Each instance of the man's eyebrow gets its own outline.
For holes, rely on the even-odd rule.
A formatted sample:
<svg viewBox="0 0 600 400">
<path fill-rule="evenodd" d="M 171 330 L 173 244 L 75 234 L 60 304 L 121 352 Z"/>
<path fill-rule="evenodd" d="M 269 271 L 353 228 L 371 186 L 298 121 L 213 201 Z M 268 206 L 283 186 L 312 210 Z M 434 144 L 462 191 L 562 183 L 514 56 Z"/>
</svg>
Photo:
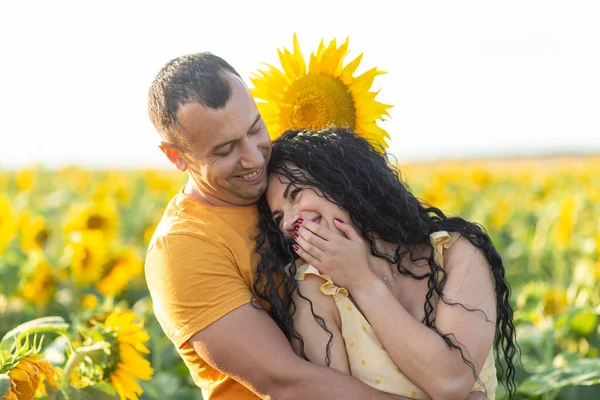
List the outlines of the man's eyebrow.
<svg viewBox="0 0 600 400">
<path fill-rule="evenodd" d="M 233 139 L 235 140 L 231 140 L 216 144 L 217 145 L 213 146 L 212 151 L 215 151 L 232 143 L 234 143 L 238 141 L 240 139 Z M 249 130 L 253 128 L 261 119 L 261 115 L 259 114 L 257 114 L 257 115 Z"/>
</svg>

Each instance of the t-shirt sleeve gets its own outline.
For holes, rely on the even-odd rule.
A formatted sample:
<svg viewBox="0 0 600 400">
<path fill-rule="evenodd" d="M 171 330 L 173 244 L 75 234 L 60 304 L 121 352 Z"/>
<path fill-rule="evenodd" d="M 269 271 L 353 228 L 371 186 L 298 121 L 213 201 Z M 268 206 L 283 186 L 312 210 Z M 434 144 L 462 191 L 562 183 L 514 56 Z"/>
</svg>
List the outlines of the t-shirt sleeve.
<svg viewBox="0 0 600 400">
<path fill-rule="evenodd" d="M 252 300 L 252 294 L 248 284 L 241 275 L 232 254 L 225 248 L 208 240 L 181 234 L 170 234 L 157 239 L 146 257 L 146 278 L 153 302 L 154 312 L 165 333 L 178 348 L 182 347 L 192 336 L 228 313 Z"/>
</svg>

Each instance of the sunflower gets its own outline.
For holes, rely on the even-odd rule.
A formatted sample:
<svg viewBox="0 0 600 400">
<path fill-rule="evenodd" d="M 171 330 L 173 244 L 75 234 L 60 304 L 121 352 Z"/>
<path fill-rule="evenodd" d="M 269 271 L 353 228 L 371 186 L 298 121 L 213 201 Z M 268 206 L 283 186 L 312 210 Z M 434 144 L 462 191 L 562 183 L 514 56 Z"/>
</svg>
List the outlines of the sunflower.
<svg viewBox="0 0 600 400">
<path fill-rule="evenodd" d="M 0 193 L 0 255 L 8 245 L 9 245 L 16 233 L 17 227 L 17 223 L 10 199 L 6 193 Z"/>
<path fill-rule="evenodd" d="M 549 316 L 553 316 L 559 314 L 563 312 L 567 309 L 568 305 L 567 292 L 563 289 L 549 289 L 545 294 L 543 300 L 543 311 L 544 315 Z"/>
<path fill-rule="evenodd" d="M 358 76 L 353 76 L 361 61 L 362 53 L 353 60 L 344 65 L 348 50 L 349 38 L 338 48 L 335 38 L 326 46 L 321 42 L 316 52 L 311 54 L 308 69 L 295 33 L 293 39 L 293 53 L 284 48 L 278 51 L 282 71 L 271 65 L 265 64 L 268 70 L 260 70 L 249 77 L 255 88 L 250 90 L 257 101 L 257 105 L 273 140 L 289 129 L 307 128 L 313 130 L 318 130 L 333 126 L 349 128 L 369 140 L 386 147 L 385 139 L 389 139 L 388 133 L 377 125 L 376 121 L 388 115 L 388 110 L 391 106 L 375 101 L 378 91 L 370 91 L 375 77 L 385 73 L 375 67 Z"/>
<path fill-rule="evenodd" d="M 85 285 L 97 282 L 101 278 L 104 271 L 104 265 L 106 261 L 106 242 L 101 232 L 94 230 L 85 230 L 75 232 L 71 235 L 64 251 L 64 259 L 70 266 L 72 276 L 78 284 Z"/>
<path fill-rule="evenodd" d="M 36 178 L 36 173 L 34 169 L 29 168 L 27 169 L 23 169 L 18 171 L 15 175 L 16 184 L 19 191 L 27 191 L 31 189 L 35 184 Z"/>
<path fill-rule="evenodd" d="M 19 226 L 20 226 L 21 238 L 20 244 L 23 251 L 30 251 L 44 248 L 49 238 L 49 232 L 46 227 L 45 218 L 41 215 L 33 215 L 28 211 L 26 211 L 21 214 Z"/>
<path fill-rule="evenodd" d="M 56 290 L 56 279 L 50 265 L 41 251 L 35 251 L 30 254 L 28 263 L 32 265 L 32 270 L 28 277 L 26 282 L 21 291 L 21 297 L 25 300 L 33 303 L 39 307 L 45 306 L 53 296 Z"/>
<path fill-rule="evenodd" d="M 46 361 L 36 356 L 28 356 L 20 360 L 13 368 L 9 370 L 8 375 L 10 379 L 10 388 L 2 400 L 34 400 L 37 391 L 47 395 L 43 377 L 47 380 L 49 385 L 55 387 L 57 384 L 56 377 L 56 373 L 50 364 Z"/>
<path fill-rule="evenodd" d="M 150 380 L 154 372 L 149 362 L 139 353 L 149 354 L 150 352 L 145 344 L 150 338 L 148 334 L 143 328 L 142 324 L 135 322 L 136 315 L 131 311 L 117 311 L 108 315 L 104 323 L 103 327 L 106 333 L 112 336 L 113 340 L 116 340 L 118 359 L 109 377 L 109 381 L 119 395 L 121 400 L 137 400 L 143 391 L 136 380 Z"/>
<path fill-rule="evenodd" d="M 64 224 L 64 230 L 66 234 L 78 231 L 87 230 L 98 231 L 102 233 L 106 240 L 110 240 L 115 238 L 118 230 L 118 214 L 116 206 L 108 199 L 103 201 L 94 201 L 87 204 L 81 204 L 72 206 L 68 212 Z"/>
<path fill-rule="evenodd" d="M 8 377 L 8 386 L 2 400 L 33 400 L 37 394 L 42 394 L 47 395 L 44 379 L 50 386 L 57 387 L 57 376 L 56 372 L 49 363 L 40 356 L 41 347 L 42 343 L 34 335 L 33 342 L 27 337 L 24 342 L 17 341 L 10 352 L 0 350 L 0 376 Z"/>
<path fill-rule="evenodd" d="M 110 257 L 107 268 L 107 274 L 95 285 L 99 292 L 106 296 L 112 295 L 113 296 L 118 295 L 128 284 L 131 279 L 143 274 L 143 262 L 141 258 L 133 247 L 125 247 L 119 252 Z"/>
</svg>

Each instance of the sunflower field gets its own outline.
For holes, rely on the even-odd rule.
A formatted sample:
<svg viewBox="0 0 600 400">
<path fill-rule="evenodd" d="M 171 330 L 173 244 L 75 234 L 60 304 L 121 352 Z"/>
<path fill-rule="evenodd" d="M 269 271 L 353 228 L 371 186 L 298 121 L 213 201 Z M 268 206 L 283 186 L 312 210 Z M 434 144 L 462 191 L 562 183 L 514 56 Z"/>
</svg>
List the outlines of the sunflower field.
<svg viewBox="0 0 600 400">
<path fill-rule="evenodd" d="M 77 167 L 50 170 L 37 166 L 16 171 L 0 171 L 0 400 L 65 399 L 201 399 L 200 390 L 194 386 L 186 366 L 156 321 L 143 275 L 145 250 L 169 200 L 184 186 L 187 175 L 164 170 L 89 170 Z M 417 196 L 450 214 L 483 224 L 503 257 L 512 294 L 520 356 L 516 380 L 519 399 L 600 399 L 600 155 L 560 158 L 483 161 L 449 161 L 400 165 L 403 178 Z M 391 106 L 375 100 L 379 90 L 372 90 L 374 78 L 386 72 L 374 67 L 356 76 L 362 54 L 347 63 L 348 39 L 338 47 L 335 40 L 319 46 L 306 63 L 295 34 L 292 50 L 278 50 L 281 69 L 268 64 L 252 76 L 252 93 L 273 139 L 289 128 L 306 127 L 317 130 L 332 124 L 353 128 L 358 134 L 382 145 L 390 135 L 375 123 L 385 118 Z"/>
<path fill-rule="evenodd" d="M 184 185 L 186 175 L 163 171 L 93 171 L 72 167 L 54 171 L 37 168 L 0 172 L 0 395 L 7 399 L 51 398 L 78 399 L 103 398 L 138 399 L 201 399 L 181 360 L 155 320 L 142 272 L 145 248 L 167 202 Z M 521 355 L 518 377 L 519 398 L 566 399 L 596 399 L 600 397 L 600 256 L 600 157 L 487 161 L 451 161 L 400 165 L 404 179 L 417 195 L 451 214 L 458 214 L 485 226 L 503 256 L 510 281 Z"/>
</svg>

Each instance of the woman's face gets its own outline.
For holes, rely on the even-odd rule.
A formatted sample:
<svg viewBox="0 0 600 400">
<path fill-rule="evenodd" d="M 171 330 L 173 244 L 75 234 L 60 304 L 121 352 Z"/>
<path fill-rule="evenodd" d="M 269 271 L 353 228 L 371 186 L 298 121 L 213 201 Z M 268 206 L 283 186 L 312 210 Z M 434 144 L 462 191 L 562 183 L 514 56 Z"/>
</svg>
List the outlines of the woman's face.
<svg viewBox="0 0 600 400">
<path fill-rule="evenodd" d="M 343 210 L 335 204 L 323 197 L 319 189 L 309 186 L 301 186 L 290 182 L 288 178 L 276 173 L 270 173 L 268 187 L 266 194 L 267 201 L 272 212 L 273 218 L 286 239 L 291 239 L 294 233 L 293 228 L 299 218 L 312 221 L 336 231 L 333 221 L 335 217 L 345 222 L 349 223 L 350 219 L 348 212 Z"/>
</svg>

